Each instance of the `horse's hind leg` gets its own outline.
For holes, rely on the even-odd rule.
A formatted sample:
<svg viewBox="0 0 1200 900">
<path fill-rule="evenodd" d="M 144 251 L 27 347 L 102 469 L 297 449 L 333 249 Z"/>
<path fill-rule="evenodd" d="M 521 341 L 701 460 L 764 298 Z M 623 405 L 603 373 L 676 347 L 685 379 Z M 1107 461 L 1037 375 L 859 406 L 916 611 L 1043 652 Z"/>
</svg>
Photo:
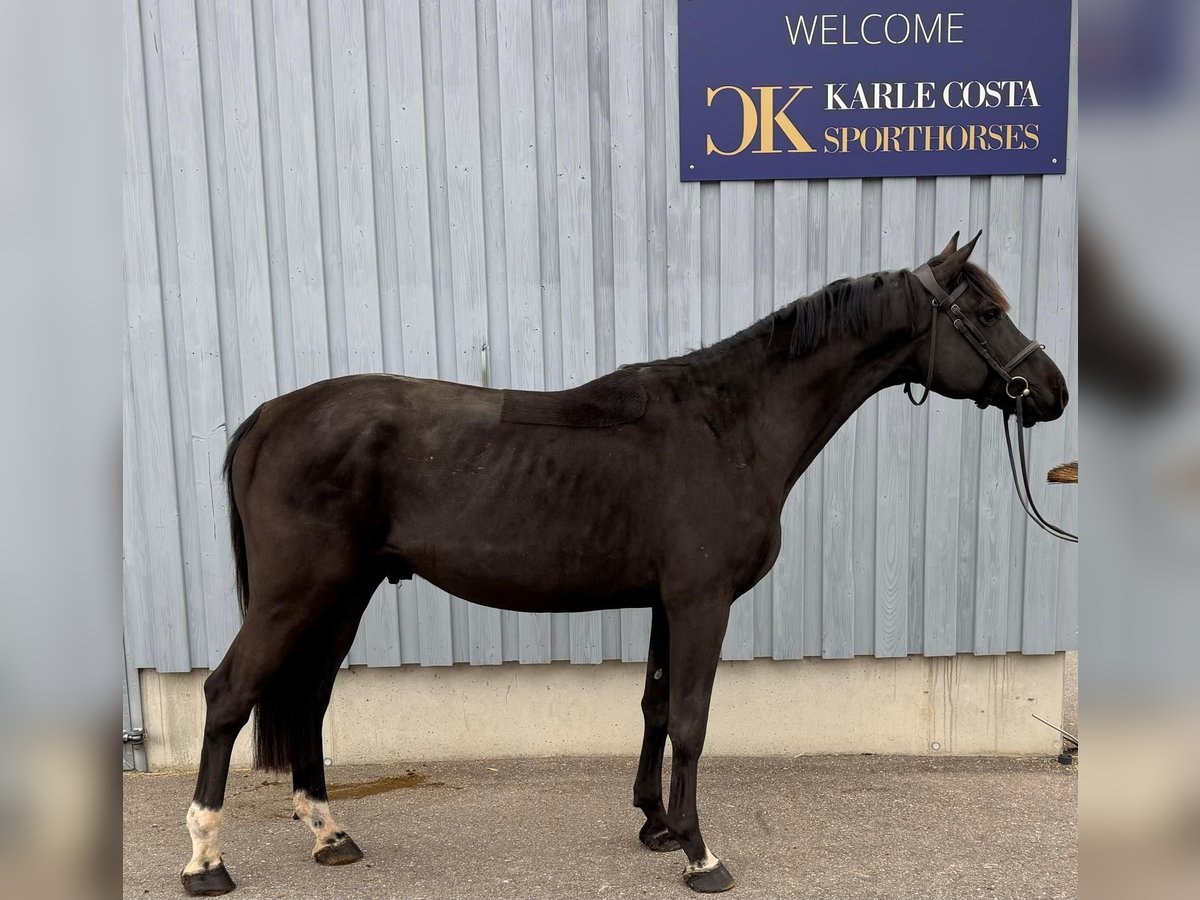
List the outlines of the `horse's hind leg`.
<svg viewBox="0 0 1200 900">
<path fill-rule="evenodd" d="M 652 609 L 652 620 L 644 695 L 641 703 L 645 725 L 644 736 L 636 779 L 634 785 L 634 805 L 644 812 L 646 820 L 639 833 L 639 838 L 644 845 L 658 852 L 678 850 L 679 845 L 669 832 L 662 796 L 662 770 L 664 750 L 668 729 L 670 674 L 669 629 L 665 613 L 657 603 Z"/>
<path fill-rule="evenodd" d="M 324 627 L 313 629 L 314 641 L 305 643 L 306 651 L 303 655 L 310 662 L 317 679 L 312 695 L 311 724 L 304 729 L 296 746 L 292 765 L 295 818 L 305 822 L 313 832 L 315 841 L 312 854 L 315 861 L 324 865 L 341 865 L 355 862 L 362 858 L 362 851 L 333 818 L 329 808 L 321 738 L 323 717 L 328 706 L 339 665 L 352 644 L 361 614 L 361 609 L 358 615 L 344 617 L 334 625 L 332 640 Z"/>
<path fill-rule="evenodd" d="M 305 623 L 297 616 L 269 638 L 264 640 L 264 630 L 256 625 L 257 616 L 251 611 L 223 660 L 204 683 L 207 709 L 199 771 L 195 793 L 185 820 L 192 840 L 192 856 L 181 874 L 183 886 L 189 894 L 206 897 L 230 892 L 235 886 L 223 863 L 219 835 L 223 802 L 233 745 L 238 734 L 247 721 L 264 684 L 282 664 Z"/>
<path fill-rule="evenodd" d="M 219 832 L 224 795 L 234 741 L 253 709 L 321 614 L 343 596 L 350 579 L 344 575 L 322 579 L 306 568 L 271 586 L 258 578 L 251 587 L 251 601 L 244 623 L 221 663 L 204 684 L 207 706 L 204 739 L 195 794 L 186 819 L 192 842 L 192 857 L 180 876 L 188 894 L 206 896 L 225 894 L 236 887 L 222 861 Z M 285 760 L 290 755 L 289 736 L 276 733 L 269 749 Z M 259 761 L 271 768 L 280 768 L 277 758 L 263 758 L 263 712 L 260 708 Z"/>
</svg>

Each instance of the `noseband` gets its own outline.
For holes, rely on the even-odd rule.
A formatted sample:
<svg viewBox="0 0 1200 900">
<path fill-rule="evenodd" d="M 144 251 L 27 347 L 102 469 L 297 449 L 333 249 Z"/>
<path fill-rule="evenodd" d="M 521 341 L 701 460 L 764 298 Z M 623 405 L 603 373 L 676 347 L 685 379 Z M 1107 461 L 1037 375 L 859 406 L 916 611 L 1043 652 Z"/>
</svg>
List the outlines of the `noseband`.
<svg viewBox="0 0 1200 900">
<path fill-rule="evenodd" d="M 996 357 L 983 334 L 964 314 L 957 302 L 968 286 L 965 281 L 948 294 L 937 281 L 928 265 L 922 265 L 912 273 L 932 297 L 934 313 L 930 331 L 930 347 L 923 393 L 920 400 L 915 399 L 910 383 L 905 384 L 904 391 L 915 407 L 927 402 L 932 381 L 936 351 L 938 315 L 939 310 L 948 316 L 953 326 L 994 371 L 1005 381 L 1005 393 L 1014 400 L 1017 423 L 1017 440 L 1021 470 L 1018 478 L 1009 425 L 1012 413 L 1004 412 L 1004 429 L 1009 462 L 1016 493 L 1027 515 L 1042 529 L 1056 538 L 1078 543 L 1077 536 L 1047 521 L 1034 504 L 1028 476 L 1024 432 L 1023 399 L 1032 393 L 1025 376 L 1011 374 L 1012 370 L 1045 345 L 1033 340 L 1005 363 Z M 975 401 L 980 408 L 986 408 L 986 402 Z"/>
</svg>

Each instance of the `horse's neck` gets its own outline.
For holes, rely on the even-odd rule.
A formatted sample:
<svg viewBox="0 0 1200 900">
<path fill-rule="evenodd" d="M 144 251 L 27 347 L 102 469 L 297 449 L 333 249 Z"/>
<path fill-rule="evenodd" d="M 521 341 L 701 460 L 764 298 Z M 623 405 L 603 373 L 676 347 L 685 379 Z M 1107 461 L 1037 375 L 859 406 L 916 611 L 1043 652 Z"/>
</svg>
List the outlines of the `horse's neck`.
<svg viewBox="0 0 1200 900">
<path fill-rule="evenodd" d="M 913 345 L 909 340 L 898 341 L 895 330 L 885 334 L 836 336 L 803 356 L 792 357 L 786 346 L 760 350 L 760 363 L 745 395 L 753 399 L 744 405 L 744 429 L 755 446 L 767 482 L 786 494 L 841 426 L 871 396 L 883 388 L 906 381 Z"/>
</svg>

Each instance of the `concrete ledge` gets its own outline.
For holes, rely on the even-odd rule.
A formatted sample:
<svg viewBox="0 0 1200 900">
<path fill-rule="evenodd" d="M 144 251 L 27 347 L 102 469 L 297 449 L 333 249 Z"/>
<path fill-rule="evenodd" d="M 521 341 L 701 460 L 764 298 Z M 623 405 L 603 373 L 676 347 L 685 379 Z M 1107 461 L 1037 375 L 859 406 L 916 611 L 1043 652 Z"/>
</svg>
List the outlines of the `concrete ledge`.
<svg viewBox="0 0 1200 900">
<path fill-rule="evenodd" d="M 705 753 L 756 756 L 853 753 L 957 755 L 1042 755 L 1058 753 L 1057 734 L 1032 718 L 1032 712 L 1056 724 L 1062 713 L 1064 654 L 1055 655 L 878 659 L 771 661 L 723 662 L 718 670 Z M 643 665 L 609 662 L 594 667 L 570 664 L 383 668 L 353 667 L 340 672 L 325 723 L 325 755 L 338 765 L 396 761 L 585 755 L 635 755 L 640 748 Z M 151 770 L 196 768 L 204 726 L 203 670 L 173 675 L 144 670 L 141 679 L 147 757 Z M 249 727 L 235 745 L 234 766 L 250 766 Z"/>
</svg>

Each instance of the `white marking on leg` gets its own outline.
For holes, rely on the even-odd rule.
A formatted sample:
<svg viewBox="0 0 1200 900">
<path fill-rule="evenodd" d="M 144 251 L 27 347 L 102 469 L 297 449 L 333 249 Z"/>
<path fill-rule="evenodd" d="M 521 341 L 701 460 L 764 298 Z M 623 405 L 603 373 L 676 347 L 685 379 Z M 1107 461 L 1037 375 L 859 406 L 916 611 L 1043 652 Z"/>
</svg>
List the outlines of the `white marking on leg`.
<svg viewBox="0 0 1200 900">
<path fill-rule="evenodd" d="M 306 823 L 315 835 L 314 854 L 323 847 L 330 846 L 346 839 L 345 835 L 332 817 L 328 802 L 314 800 L 302 791 L 296 791 L 293 796 L 294 808 L 298 817 Z"/>
<path fill-rule="evenodd" d="M 713 871 L 720 863 L 719 859 L 712 854 L 706 846 L 704 858 L 697 862 L 689 862 L 685 870 L 685 874 L 693 874 Z"/>
<path fill-rule="evenodd" d="M 219 829 L 222 815 L 221 811 L 203 807 L 193 802 L 189 807 L 186 817 L 186 822 L 192 842 L 192 856 L 184 870 L 184 874 L 194 874 L 215 868 L 221 864 Z"/>
</svg>

